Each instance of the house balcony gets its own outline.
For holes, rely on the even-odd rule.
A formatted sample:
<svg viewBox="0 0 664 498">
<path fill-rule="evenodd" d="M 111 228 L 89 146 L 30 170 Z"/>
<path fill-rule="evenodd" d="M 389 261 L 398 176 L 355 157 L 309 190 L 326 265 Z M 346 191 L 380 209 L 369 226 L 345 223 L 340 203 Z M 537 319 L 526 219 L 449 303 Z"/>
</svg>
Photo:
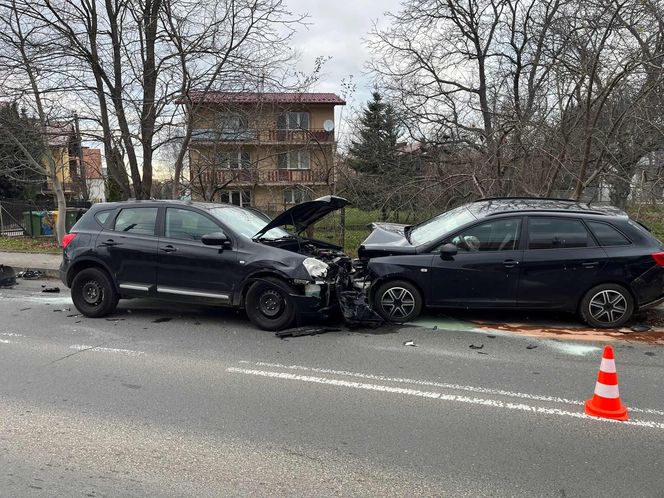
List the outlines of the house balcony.
<svg viewBox="0 0 664 498">
<path fill-rule="evenodd" d="M 227 184 L 230 186 L 261 186 L 314 185 L 324 185 L 333 182 L 333 176 L 331 172 L 325 170 L 315 169 L 285 169 L 259 170 L 255 168 L 248 168 L 246 169 L 221 169 L 214 171 L 206 171 L 201 173 L 200 176 L 203 183 L 220 185 Z"/>
<path fill-rule="evenodd" d="M 198 143 L 233 143 L 270 144 L 277 144 L 284 143 L 288 144 L 299 143 L 334 143 L 334 131 L 328 131 L 321 129 L 251 129 L 221 130 L 210 128 L 198 128 L 193 130 L 192 135 L 192 141 Z"/>
</svg>

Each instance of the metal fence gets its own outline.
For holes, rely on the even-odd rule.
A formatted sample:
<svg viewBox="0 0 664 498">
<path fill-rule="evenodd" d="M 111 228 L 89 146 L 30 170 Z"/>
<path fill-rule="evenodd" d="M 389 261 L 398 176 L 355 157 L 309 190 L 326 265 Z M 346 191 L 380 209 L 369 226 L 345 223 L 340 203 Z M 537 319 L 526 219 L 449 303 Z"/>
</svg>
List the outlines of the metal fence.
<svg viewBox="0 0 664 498">
<path fill-rule="evenodd" d="M 10 236 L 8 237 L 51 235 L 53 234 L 54 219 L 53 212 L 57 211 L 57 203 L 52 200 L 32 201 L 12 199 L 0 199 L 0 236 Z M 89 202 L 71 202 L 67 203 L 67 221 L 73 221 L 78 218 L 91 206 Z"/>
</svg>

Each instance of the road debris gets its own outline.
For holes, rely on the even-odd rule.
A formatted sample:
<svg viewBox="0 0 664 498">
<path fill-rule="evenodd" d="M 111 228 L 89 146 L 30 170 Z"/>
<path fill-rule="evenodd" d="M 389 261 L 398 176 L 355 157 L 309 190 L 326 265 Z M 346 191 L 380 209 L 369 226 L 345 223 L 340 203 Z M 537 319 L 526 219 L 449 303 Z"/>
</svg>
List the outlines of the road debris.
<svg viewBox="0 0 664 498">
<path fill-rule="evenodd" d="M 486 337 L 492 339 L 494 339 L 498 336 L 494 335 L 487 335 Z"/>
<path fill-rule="evenodd" d="M 485 346 L 482 344 L 478 346 L 477 346 L 473 344 L 472 343 L 469 347 L 469 348 L 474 349 L 481 349 Z"/>
<path fill-rule="evenodd" d="M 43 277 L 44 275 L 41 271 L 37 270 L 33 270 L 27 269 L 23 271 L 18 273 L 16 277 L 21 278 L 28 280 L 35 280 Z"/>
<path fill-rule="evenodd" d="M 60 288 L 56 286 L 52 286 L 54 287 L 47 287 L 43 288 L 41 292 L 44 293 L 58 293 L 60 292 Z"/>
<path fill-rule="evenodd" d="M 15 272 L 13 268 L 8 266 L 0 265 L 0 287 L 11 287 L 16 285 L 16 276 Z"/>
<path fill-rule="evenodd" d="M 152 323 L 159 323 L 168 322 L 172 320 L 172 318 L 170 317 L 161 317 L 152 321 Z"/>
<path fill-rule="evenodd" d="M 631 331 L 636 332 L 644 332 L 648 331 L 652 329 L 652 326 L 646 323 L 640 323 L 636 324 L 631 327 Z"/>
<path fill-rule="evenodd" d="M 298 328 L 293 328 L 275 332 L 275 336 L 283 339 L 287 337 L 291 337 L 310 336 L 322 334 L 330 332 L 336 332 L 341 330 L 340 328 L 328 327 L 296 327 Z"/>
<path fill-rule="evenodd" d="M 477 351 L 478 354 L 484 355 L 488 355 L 488 353 L 481 351 Z"/>
<path fill-rule="evenodd" d="M 402 343 L 404 344 L 402 345 L 406 346 L 417 347 L 417 346 L 413 340 L 409 340 Z"/>
<path fill-rule="evenodd" d="M 529 344 L 526 348 L 526 349 L 530 350 L 534 349 L 538 347 L 538 345 Z"/>
</svg>

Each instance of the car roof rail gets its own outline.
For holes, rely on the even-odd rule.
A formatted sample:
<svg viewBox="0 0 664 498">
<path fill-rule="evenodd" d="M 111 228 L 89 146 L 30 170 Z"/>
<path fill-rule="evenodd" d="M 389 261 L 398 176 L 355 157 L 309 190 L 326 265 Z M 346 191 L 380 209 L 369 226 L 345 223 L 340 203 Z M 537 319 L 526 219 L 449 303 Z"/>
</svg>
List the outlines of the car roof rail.
<svg viewBox="0 0 664 498">
<path fill-rule="evenodd" d="M 472 202 L 476 203 L 485 201 L 500 200 L 544 200 L 557 201 L 589 205 L 591 203 L 585 203 L 582 201 L 575 200 L 567 198 L 545 197 L 523 196 L 507 196 L 505 197 L 487 197 L 478 199 Z"/>
<path fill-rule="evenodd" d="M 586 210 L 580 209 L 554 209 L 556 208 L 544 209 L 523 208 L 519 209 L 510 209 L 497 211 L 487 214 L 486 217 L 504 214 L 531 212 L 534 213 L 547 213 L 570 214 L 578 214 L 608 216 L 610 215 L 610 213 L 590 208 Z"/>
</svg>

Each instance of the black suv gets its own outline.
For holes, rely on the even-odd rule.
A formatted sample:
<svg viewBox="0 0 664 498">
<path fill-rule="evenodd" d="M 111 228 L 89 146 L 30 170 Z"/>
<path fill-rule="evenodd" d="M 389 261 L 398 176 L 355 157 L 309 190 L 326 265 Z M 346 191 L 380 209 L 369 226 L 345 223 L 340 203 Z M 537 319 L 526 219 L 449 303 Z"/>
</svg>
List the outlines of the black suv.
<svg viewBox="0 0 664 498">
<path fill-rule="evenodd" d="M 335 305 L 333 296 L 339 272 L 351 272 L 351 262 L 336 245 L 305 238 L 299 234 L 325 215 L 346 205 L 348 201 L 338 197 L 329 196 L 297 205 L 272 220 L 257 210 L 230 205 L 173 201 L 135 201 L 95 204 L 76 224 L 63 241 L 63 261 L 60 269 L 62 281 L 71 288 L 72 300 L 79 311 L 88 317 L 101 317 L 113 312 L 120 298 L 155 297 L 200 303 L 244 307 L 249 318 L 258 327 L 268 330 L 283 329 L 308 318 L 325 316 Z M 286 225 L 294 227 L 294 234 L 282 229 Z"/>
<path fill-rule="evenodd" d="M 552 309 L 577 312 L 585 322 L 594 327 L 617 327 L 623 325 L 636 310 L 655 305 L 664 300 L 664 247 L 647 229 L 616 208 L 556 199 L 503 198 L 485 199 L 458 207 L 417 225 L 374 224 L 374 230 L 359 248 L 361 267 L 370 283 L 369 296 L 375 310 L 387 320 L 405 323 L 416 318 L 424 306 L 459 308 Z"/>
</svg>

